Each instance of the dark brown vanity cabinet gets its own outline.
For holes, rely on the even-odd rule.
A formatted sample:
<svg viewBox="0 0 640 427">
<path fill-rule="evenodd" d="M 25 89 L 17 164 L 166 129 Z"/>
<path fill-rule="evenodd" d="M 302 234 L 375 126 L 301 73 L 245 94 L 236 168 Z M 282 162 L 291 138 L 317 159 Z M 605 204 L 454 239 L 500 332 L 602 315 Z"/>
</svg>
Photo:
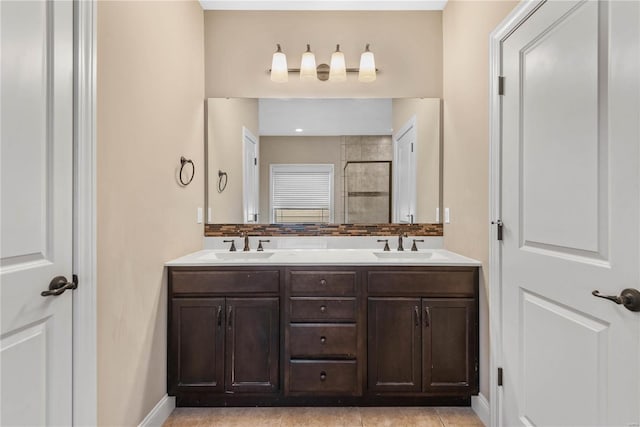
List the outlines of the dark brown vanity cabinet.
<svg viewBox="0 0 640 427">
<path fill-rule="evenodd" d="M 329 267 L 309 266 L 173 267 L 169 268 L 168 389 L 178 406 L 289 405 L 469 405 L 471 395 L 478 393 L 478 267 L 341 266 Z"/>
<path fill-rule="evenodd" d="M 241 272 L 235 271 L 211 272 L 203 271 L 195 273 L 191 272 L 172 271 L 170 275 L 170 310 L 168 366 L 168 386 L 170 394 L 217 393 L 274 393 L 279 391 L 280 318 L 279 313 L 279 272 Z M 251 286 L 252 277 L 264 274 L 268 277 L 256 281 L 265 284 L 267 288 Z M 228 289 L 227 282 L 237 280 L 239 286 L 235 289 Z"/>
<path fill-rule="evenodd" d="M 477 269 L 457 269 L 451 271 L 444 269 L 394 271 L 371 271 L 368 275 L 368 390 L 374 394 L 419 393 L 430 395 L 476 394 L 478 390 L 478 366 Z"/>
<path fill-rule="evenodd" d="M 287 365 L 285 369 L 285 396 L 358 396 L 362 394 L 362 361 L 363 355 L 361 350 L 363 339 L 361 332 L 362 323 L 358 320 L 359 284 L 360 273 L 356 270 L 344 269 L 286 269 L 286 281 L 285 296 L 289 309 L 285 314 L 285 356 Z"/>
<path fill-rule="evenodd" d="M 369 297 L 368 305 L 368 390 L 375 392 L 419 392 L 422 388 L 422 330 L 420 319 L 421 302 L 419 298 Z"/>
</svg>

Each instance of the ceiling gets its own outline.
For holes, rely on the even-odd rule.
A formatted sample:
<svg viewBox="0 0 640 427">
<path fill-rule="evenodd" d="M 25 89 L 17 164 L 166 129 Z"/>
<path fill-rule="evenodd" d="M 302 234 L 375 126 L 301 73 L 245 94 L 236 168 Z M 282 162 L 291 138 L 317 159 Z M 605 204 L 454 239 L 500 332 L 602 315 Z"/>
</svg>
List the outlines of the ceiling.
<svg viewBox="0 0 640 427">
<path fill-rule="evenodd" d="M 443 10 L 448 0 L 199 0 L 204 10 L 300 10 L 304 11 L 313 10 L 332 10 L 357 11 L 361 10 L 382 11 L 407 10 Z"/>
</svg>

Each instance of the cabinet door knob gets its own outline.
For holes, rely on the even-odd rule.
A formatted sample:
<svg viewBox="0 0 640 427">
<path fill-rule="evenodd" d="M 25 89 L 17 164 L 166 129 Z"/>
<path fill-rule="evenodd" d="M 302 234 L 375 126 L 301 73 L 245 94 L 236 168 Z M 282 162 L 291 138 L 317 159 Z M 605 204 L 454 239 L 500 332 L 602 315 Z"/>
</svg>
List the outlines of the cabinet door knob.
<svg viewBox="0 0 640 427">
<path fill-rule="evenodd" d="M 325 381 L 327 377 L 327 375 L 325 371 L 321 371 L 320 375 L 320 379 L 321 381 Z"/>
<path fill-rule="evenodd" d="M 327 307 L 324 305 L 323 304 L 320 308 L 320 310 L 323 314 L 324 313 L 327 311 Z"/>
<path fill-rule="evenodd" d="M 325 336 L 321 336 L 320 341 L 323 344 L 325 344 L 327 340 Z"/>
<path fill-rule="evenodd" d="M 321 279 L 320 281 L 320 285 L 324 285 L 323 286 L 327 284 L 327 281 L 325 279 Z"/>
</svg>

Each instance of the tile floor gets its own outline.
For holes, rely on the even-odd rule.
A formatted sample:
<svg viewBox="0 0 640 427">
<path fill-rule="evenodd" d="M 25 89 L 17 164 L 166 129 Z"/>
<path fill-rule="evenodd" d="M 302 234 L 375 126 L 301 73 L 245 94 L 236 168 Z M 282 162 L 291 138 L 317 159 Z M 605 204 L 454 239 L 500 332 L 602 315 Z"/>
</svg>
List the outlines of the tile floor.
<svg viewBox="0 0 640 427">
<path fill-rule="evenodd" d="M 163 427 L 199 427 L 204 426 L 249 427 L 375 427 L 483 427 L 482 422 L 469 407 L 300 407 L 272 408 L 263 407 L 259 408 L 176 408 Z"/>
</svg>

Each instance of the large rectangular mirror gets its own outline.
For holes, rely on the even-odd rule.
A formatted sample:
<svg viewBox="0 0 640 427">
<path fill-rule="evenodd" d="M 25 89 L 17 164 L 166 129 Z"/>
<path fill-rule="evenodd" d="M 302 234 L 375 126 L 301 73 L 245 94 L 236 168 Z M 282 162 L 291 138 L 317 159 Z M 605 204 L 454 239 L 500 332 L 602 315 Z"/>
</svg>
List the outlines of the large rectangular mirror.
<svg viewBox="0 0 640 427">
<path fill-rule="evenodd" d="M 406 223 L 438 223 L 441 204 L 441 171 L 440 100 L 431 98 L 363 99 L 281 99 L 211 98 L 207 101 L 207 179 L 206 198 L 209 223 L 351 223 L 355 224 Z"/>
</svg>

